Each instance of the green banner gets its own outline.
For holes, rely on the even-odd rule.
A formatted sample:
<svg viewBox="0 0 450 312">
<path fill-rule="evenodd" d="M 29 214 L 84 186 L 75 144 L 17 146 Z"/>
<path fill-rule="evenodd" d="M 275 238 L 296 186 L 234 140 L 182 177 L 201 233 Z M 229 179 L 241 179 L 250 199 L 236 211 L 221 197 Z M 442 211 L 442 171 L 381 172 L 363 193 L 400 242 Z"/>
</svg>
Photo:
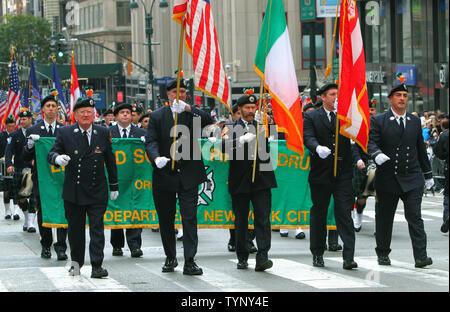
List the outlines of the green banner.
<svg viewBox="0 0 450 312">
<path fill-rule="evenodd" d="M 113 139 L 113 150 L 116 156 L 119 185 L 119 198 L 115 201 L 109 201 L 106 213 L 104 218 L 105 228 L 155 228 L 159 226 L 158 219 L 152 196 L 152 167 L 145 152 L 144 144 L 139 139 Z M 285 141 L 273 141 L 271 145 L 274 154 L 278 149 L 278 155 L 273 154 L 273 160 L 277 159 L 277 166 L 275 172 L 278 188 L 272 189 L 272 210 L 271 223 L 273 229 L 286 228 L 309 228 L 309 214 L 312 204 L 308 179 L 310 164 L 309 151 L 305 149 L 304 158 L 286 148 Z M 207 174 L 208 181 L 199 186 L 198 213 L 198 228 L 234 228 L 234 215 L 231 209 L 231 198 L 228 192 L 227 182 L 228 178 L 228 157 L 206 140 L 202 140 L 202 153 Z M 47 227 L 67 227 L 67 222 L 65 218 L 63 201 L 61 197 L 64 178 L 64 168 L 57 168 L 47 163 L 47 155 L 53 144 L 55 138 L 41 138 L 36 144 L 36 158 L 38 169 L 38 177 L 43 217 L 43 225 Z M 331 200 L 327 223 L 329 229 L 335 229 L 333 202 Z M 176 227 L 181 227 L 181 216 L 178 210 L 175 220 Z M 249 227 L 253 228 L 253 210 L 249 215 Z"/>
</svg>

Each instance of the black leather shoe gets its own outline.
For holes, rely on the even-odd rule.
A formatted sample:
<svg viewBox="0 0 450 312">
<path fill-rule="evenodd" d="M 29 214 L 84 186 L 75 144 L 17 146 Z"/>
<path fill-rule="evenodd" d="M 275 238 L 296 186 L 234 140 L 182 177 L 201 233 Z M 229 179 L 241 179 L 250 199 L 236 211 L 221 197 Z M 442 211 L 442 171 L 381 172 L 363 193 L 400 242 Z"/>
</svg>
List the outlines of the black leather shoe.
<svg viewBox="0 0 450 312">
<path fill-rule="evenodd" d="M 313 256 L 313 266 L 316 267 L 324 267 L 324 263 L 323 256 Z"/>
<path fill-rule="evenodd" d="M 288 232 L 284 233 L 285 232 L 281 233 L 280 231 L 280 236 L 285 238 L 289 236 L 289 233 Z"/>
<path fill-rule="evenodd" d="M 37 230 L 33 227 L 28 227 L 27 232 L 30 233 L 35 233 L 36 231 Z"/>
<path fill-rule="evenodd" d="M 228 243 L 228 246 L 227 247 L 229 252 L 235 252 L 236 250 L 235 244 Z"/>
<path fill-rule="evenodd" d="M 20 220 L 20 216 L 16 214 L 16 215 L 13 216 L 13 220 L 17 220 L 15 221 Z"/>
<path fill-rule="evenodd" d="M 52 258 L 51 257 L 51 252 L 50 248 L 42 248 L 41 254 L 41 258 L 48 259 Z"/>
<path fill-rule="evenodd" d="M 249 253 L 251 253 L 252 254 L 257 252 L 258 250 L 256 246 L 255 246 L 253 242 L 249 242 L 248 245 L 248 249 Z"/>
<path fill-rule="evenodd" d="M 174 270 L 178 265 L 177 259 L 175 258 L 166 258 L 165 264 L 164 265 L 162 269 L 163 274 L 164 273 L 167 273 L 174 272 Z"/>
<path fill-rule="evenodd" d="M 135 249 L 131 251 L 131 257 L 135 258 L 139 258 L 139 257 L 143 256 L 143 253 L 141 249 Z"/>
<path fill-rule="evenodd" d="M 23 226 L 23 231 L 26 232 L 28 231 L 28 227 L 27 226 Z"/>
<path fill-rule="evenodd" d="M 115 256 L 123 256 L 123 252 L 121 248 L 113 248 L 113 250 L 112 255 Z"/>
<path fill-rule="evenodd" d="M 10 220 L 11 219 L 11 215 L 6 215 L 5 218 L 5 220 Z"/>
<path fill-rule="evenodd" d="M 255 269 L 256 272 L 262 272 L 273 267 L 273 262 L 270 260 L 268 260 L 264 262 L 259 264 L 256 264 Z"/>
<path fill-rule="evenodd" d="M 391 262 L 389 257 L 387 256 L 379 256 L 378 259 L 378 264 L 381 265 L 387 266 L 391 265 Z"/>
<path fill-rule="evenodd" d="M 429 257 L 425 257 L 427 258 L 420 259 L 416 259 L 415 262 L 415 267 L 418 268 L 422 268 L 429 265 L 432 265 L 432 259 Z"/>
<path fill-rule="evenodd" d="M 57 260 L 59 261 L 63 261 L 68 259 L 68 257 L 64 251 L 57 251 Z"/>
<path fill-rule="evenodd" d="M 189 262 L 185 262 L 183 272 L 184 275 L 191 275 L 189 276 L 197 275 L 201 275 L 203 274 L 203 270 L 199 267 L 197 265 L 194 261 L 187 261 Z"/>
<path fill-rule="evenodd" d="M 306 237 L 305 233 L 303 232 L 298 233 L 295 237 L 297 239 L 305 239 Z"/>
<path fill-rule="evenodd" d="M 91 278 L 101 278 L 109 276 L 107 270 L 102 268 L 103 267 L 93 267 L 92 270 L 91 274 Z"/>
<path fill-rule="evenodd" d="M 159 228 L 153 228 L 150 230 L 154 233 L 158 233 L 159 232 Z"/>
<path fill-rule="evenodd" d="M 339 244 L 330 244 L 329 249 L 328 247 L 328 251 L 330 251 L 334 252 L 342 250 L 342 246 Z"/>
<path fill-rule="evenodd" d="M 343 269 L 348 270 L 350 270 L 358 267 L 357 263 L 354 260 L 350 259 L 345 259 L 343 262 Z"/>
<path fill-rule="evenodd" d="M 362 226 L 358 227 L 354 227 L 355 232 L 360 232 L 362 228 Z"/>
<path fill-rule="evenodd" d="M 237 265 L 237 269 L 241 270 L 248 269 L 248 262 L 245 260 L 239 260 L 238 264 Z"/>
<path fill-rule="evenodd" d="M 442 233 L 447 233 L 449 230 L 449 217 L 447 217 L 447 218 L 443 224 L 442 223 L 441 229 L 440 229 Z"/>
</svg>

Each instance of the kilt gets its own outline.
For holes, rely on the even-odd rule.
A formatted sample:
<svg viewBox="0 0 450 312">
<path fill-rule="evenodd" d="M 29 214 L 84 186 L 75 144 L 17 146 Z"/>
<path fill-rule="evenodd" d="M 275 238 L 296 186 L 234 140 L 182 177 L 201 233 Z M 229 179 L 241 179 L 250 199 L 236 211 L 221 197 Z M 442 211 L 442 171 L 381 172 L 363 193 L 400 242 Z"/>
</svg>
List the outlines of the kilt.
<svg viewBox="0 0 450 312">
<path fill-rule="evenodd" d="M 25 197 L 21 197 L 18 193 L 21 187 L 22 179 L 23 175 L 22 173 L 22 169 L 15 169 L 15 171 L 12 179 L 8 179 L 10 180 L 8 184 L 8 196 L 15 201 L 20 199 L 27 198 Z"/>
<path fill-rule="evenodd" d="M 353 192 L 353 196 L 358 198 L 368 197 L 362 195 L 364 191 L 366 185 L 367 179 L 367 164 L 365 169 L 359 170 L 356 164 L 353 167 L 353 175 L 352 182 Z"/>
</svg>

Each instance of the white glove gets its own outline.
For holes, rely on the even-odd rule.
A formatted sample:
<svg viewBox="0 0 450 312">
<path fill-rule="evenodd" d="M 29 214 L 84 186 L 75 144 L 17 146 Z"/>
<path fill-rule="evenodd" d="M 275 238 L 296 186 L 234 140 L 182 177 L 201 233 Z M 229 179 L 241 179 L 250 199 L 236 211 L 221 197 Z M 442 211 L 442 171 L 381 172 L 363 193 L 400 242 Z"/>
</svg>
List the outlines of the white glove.
<svg viewBox="0 0 450 312">
<path fill-rule="evenodd" d="M 253 141 L 256 137 L 256 135 L 252 133 L 249 132 L 239 138 L 239 143 L 242 144 L 247 143 Z"/>
<path fill-rule="evenodd" d="M 210 143 L 215 144 L 217 142 L 217 138 L 215 137 L 209 137 L 208 140 Z"/>
<path fill-rule="evenodd" d="M 146 143 L 145 136 L 141 136 L 141 138 L 140 138 L 143 143 Z"/>
<path fill-rule="evenodd" d="M 68 155 L 60 155 L 56 157 L 55 162 L 58 165 L 62 167 L 68 166 L 67 165 L 71 159 Z"/>
<path fill-rule="evenodd" d="M 187 103 L 183 102 L 185 101 L 179 100 L 177 103 L 176 100 L 175 100 L 172 107 L 172 111 L 177 113 L 181 113 L 184 112 L 186 107 Z"/>
<path fill-rule="evenodd" d="M 433 178 L 425 180 L 425 185 L 427 190 L 431 189 L 434 185 L 435 183 Z"/>
<path fill-rule="evenodd" d="M 115 201 L 119 195 L 119 192 L 117 191 L 111 191 L 110 194 L 110 199 L 113 201 Z"/>
<path fill-rule="evenodd" d="M 391 159 L 386 155 L 382 153 L 378 155 L 375 158 L 375 160 L 376 164 L 380 166 L 387 161 Z"/>
<path fill-rule="evenodd" d="M 39 140 L 40 138 L 40 136 L 35 134 L 33 134 L 29 136 L 27 142 L 27 146 L 30 150 L 31 149 L 34 147 L 35 141 Z"/>
<path fill-rule="evenodd" d="M 328 157 L 331 153 L 331 151 L 328 147 L 319 145 L 316 149 L 316 153 L 318 154 L 320 158 L 324 159 Z"/>
<path fill-rule="evenodd" d="M 164 167 L 170 160 L 169 158 L 162 156 L 164 157 L 158 157 L 155 159 L 155 163 L 157 167 L 158 168 L 160 169 Z"/>
</svg>

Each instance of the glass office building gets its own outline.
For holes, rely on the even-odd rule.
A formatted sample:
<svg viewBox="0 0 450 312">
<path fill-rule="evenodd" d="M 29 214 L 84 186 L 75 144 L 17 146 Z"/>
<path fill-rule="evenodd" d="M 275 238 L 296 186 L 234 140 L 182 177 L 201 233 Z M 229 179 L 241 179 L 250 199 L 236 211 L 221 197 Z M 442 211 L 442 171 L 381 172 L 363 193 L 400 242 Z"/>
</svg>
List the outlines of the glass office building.
<svg viewBox="0 0 450 312">
<path fill-rule="evenodd" d="M 439 109 L 444 112 L 449 112 L 449 84 L 448 80 L 449 72 L 449 0 L 379 0 L 377 1 L 359 1 L 360 18 L 366 56 L 367 85 L 370 99 L 375 97 L 378 101 L 378 108 L 380 112 L 386 110 L 389 106 L 387 95 L 392 86 L 397 83 L 396 78 L 398 73 L 402 73 L 408 86 L 410 96 L 407 110 L 411 112 L 435 111 Z"/>
</svg>

